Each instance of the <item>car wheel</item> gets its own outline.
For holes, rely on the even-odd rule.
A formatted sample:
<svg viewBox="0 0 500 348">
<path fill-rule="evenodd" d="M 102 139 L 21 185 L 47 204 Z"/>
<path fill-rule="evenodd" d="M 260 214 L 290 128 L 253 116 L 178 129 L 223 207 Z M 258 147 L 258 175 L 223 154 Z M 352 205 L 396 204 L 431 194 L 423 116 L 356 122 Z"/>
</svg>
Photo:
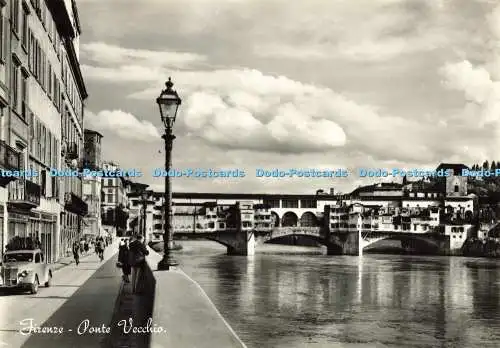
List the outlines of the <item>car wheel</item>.
<svg viewBox="0 0 500 348">
<path fill-rule="evenodd" d="M 47 280 L 45 283 L 45 287 L 49 287 L 51 286 L 52 274 L 53 273 L 49 272 Z"/>
<path fill-rule="evenodd" d="M 39 284 L 38 276 L 35 276 L 35 280 L 34 281 L 31 285 L 31 289 L 30 290 L 31 294 L 36 294 L 38 292 Z"/>
</svg>

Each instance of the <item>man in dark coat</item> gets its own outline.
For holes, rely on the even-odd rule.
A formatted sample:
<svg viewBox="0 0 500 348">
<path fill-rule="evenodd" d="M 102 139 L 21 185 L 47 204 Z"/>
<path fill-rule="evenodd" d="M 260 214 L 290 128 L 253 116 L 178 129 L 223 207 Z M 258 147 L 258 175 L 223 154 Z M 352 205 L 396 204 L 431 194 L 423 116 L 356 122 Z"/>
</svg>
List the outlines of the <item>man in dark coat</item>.
<svg viewBox="0 0 500 348">
<path fill-rule="evenodd" d="M 124 239 L 123 243 L 120 243 L 119 250 L 118 261 L 120 262 L 122 270 L 124 282 L 129 283 L 130 281 L 129 276 L 131 273 L 131 267 L 129 261 L 129 248 L 128 241 Z"/>
<path fill-rule="evenodd" d="M 80 245 L 78 241 L 76 241 L 73 243 L 72 250 L 73 254 L 76 265 L 79 265 L 79 259 L 80 249 Z"/>
<path fill-rule="evenodd" d="M 136 235 L 130 243 L 129 246 L 129 263 L 131 267 L 132 279 L 132 289 L 133 293 L 138 293 L 138 282 L 140 278 L 143 268 L 145 264 L 145 257 L 150 254 L 143 242 L 143 235 Z"/>
</svg>

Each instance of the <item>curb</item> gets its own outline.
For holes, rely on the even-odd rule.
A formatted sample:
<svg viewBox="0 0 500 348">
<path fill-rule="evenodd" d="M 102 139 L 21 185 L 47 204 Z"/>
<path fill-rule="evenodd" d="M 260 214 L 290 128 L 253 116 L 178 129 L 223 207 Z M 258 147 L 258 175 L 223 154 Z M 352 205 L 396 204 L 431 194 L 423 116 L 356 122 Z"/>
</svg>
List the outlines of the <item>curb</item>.
<svg viewBox="0 0 500 348">
<path fill-rule="evenodd" d="M 120 304 L 124 294 L 124 290 L 125 282 L 121 281 L 119 290 L 116 298 L 115 301 L 113 312 L 111 318 L 111 323 L 108 325 L 114 327 L 115 322 L 117 318 L 121 308 Z M 111 334 L 106 337 L 102 342 L 100 346 L 102 347 L 100 348 L 109 348 L 114 347 L 113 341 L 114 342 L 116 338 L 116 330 L 112 330 Z"/>
</svg>

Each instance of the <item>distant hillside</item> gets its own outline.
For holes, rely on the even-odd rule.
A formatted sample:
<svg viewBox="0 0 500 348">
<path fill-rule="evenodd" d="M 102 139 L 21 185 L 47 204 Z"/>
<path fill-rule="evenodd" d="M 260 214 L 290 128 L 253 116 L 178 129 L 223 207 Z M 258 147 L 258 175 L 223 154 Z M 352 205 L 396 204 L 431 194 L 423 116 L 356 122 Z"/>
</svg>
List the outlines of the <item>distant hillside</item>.
<svg viewBox="0 0 500 348">
<path fill-rule="evenodd" d="M 496 203 L 500 202 L 500 177 L 490 176 L 492 177 L 473 178 L 469 178 L 468 183 L 468 191 L 477 195 L 481 197 L 487 197 L 491 203 Z M 500 171 L 500 161 L 484 161 L 482 165 L 476 164 L 471 165 L 471 170 L 478 171 L 482 169 L 488 171 L 495 172 L 498 168 Z"/>
</svg>

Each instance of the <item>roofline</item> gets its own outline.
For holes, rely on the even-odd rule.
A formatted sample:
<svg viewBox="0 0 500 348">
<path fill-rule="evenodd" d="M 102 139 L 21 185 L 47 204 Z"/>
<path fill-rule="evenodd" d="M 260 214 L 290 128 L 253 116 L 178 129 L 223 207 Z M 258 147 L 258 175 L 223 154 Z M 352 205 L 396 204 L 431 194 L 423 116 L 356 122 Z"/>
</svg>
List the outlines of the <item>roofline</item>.
<svg viewBox="0 0 500 348">
<path fill-rule="evenodd" d="M 172 192 L 172 198 L 175 198 L 182 199 L 180 198 L 193 199 L 251 199 L 249 200 L 256 199 L 260 200 L 269 199 L 305 199 L 328 200 L 332 200 L 337 201 L 341 195 L 333 195 L 299 194 L 295 194 L 251 193 L 212 193 L 190 192 Z M 154 195 L 159 195 L 163 196 L 165 194 L 162 192 L 154 192 Z"/>
<path fill-rule="evenodd" d="M 75 22 L 76 28 L 79 34 L 81 34 L 82 33 L 80 21 L 76 2 L 75 0 L 72 0 L 72 10 Z"/>
<path fill-rule="evenodd" d="M 87 133 L 96 134 L 100 136 L 102 139 L 103 137 L 103 135 L 97 131 L 90 129 L 86 129 L 88 128 L 84 129 L 84 134 Z"/>
</svg>

